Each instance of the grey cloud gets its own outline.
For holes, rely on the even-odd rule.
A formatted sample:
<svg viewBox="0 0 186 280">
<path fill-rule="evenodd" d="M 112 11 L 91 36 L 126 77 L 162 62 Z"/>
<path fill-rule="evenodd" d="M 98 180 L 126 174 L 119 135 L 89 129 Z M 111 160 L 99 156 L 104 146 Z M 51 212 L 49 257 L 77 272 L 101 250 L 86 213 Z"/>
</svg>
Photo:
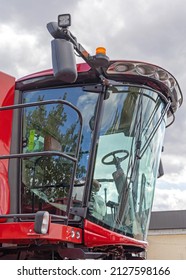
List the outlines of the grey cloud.
<svg viewBox="0 0 186 280">
<path fill-rule="evenodd" d="M 51 1 L 43 0 L 32 1 L 18 0 L 11 0 L 3 1 L 5 0 L 0 0 L 0 7 L 1 5 L 0 14 L 1 22 L 9 23 L 12 22 L 17 22 L 26 29 L 31 30 L 33 27 L 38 26 L 46 25 L 47 21 L 52 21 L 57 19 L 58 14 L 72 12 L 76 9 L 76 5 L 78 1 L 74 0 L 55 0 Z"/>
<path fill-rule="evenodd" d="M 51 67 L 50 46 L 51 37 L 46 28 L 46 24 L 51 21 L 57 21 L 58 14 L 63 13 L 73 13 L 76 8 L 78 1 L 72 0 L 71 1 L 65 0 L 57 0 L 51 1 L 39 0 L 37 1 L 11 0 L 4 1 L 0 0 L 0 33 L 1 37 L 0 48 L 0 69 L 14 75 L 18 78 L 20 75 L 24 75 Z M 3 49 L 1 43 L 3 39 L 1 31 L 1 26 L 8 26 L 15 35 L 12 39 L 10 34 L 6 34 L 9 40 Z M 35 42 L 34 48 L 33 45 L 29 46 L 29 42 L 25 39 L 25 43 L 23 37 L 29 35 L 33 36 Z M 35 53 L 39 55 L 38 60 L 35 57 Z M 21 37 L 21 44 L 17 46 L 20 40 Z M 41 63 L 44 59 L 46 63 Z M 45 55 L 48 54 L 48 57 Z"/>
</svg>

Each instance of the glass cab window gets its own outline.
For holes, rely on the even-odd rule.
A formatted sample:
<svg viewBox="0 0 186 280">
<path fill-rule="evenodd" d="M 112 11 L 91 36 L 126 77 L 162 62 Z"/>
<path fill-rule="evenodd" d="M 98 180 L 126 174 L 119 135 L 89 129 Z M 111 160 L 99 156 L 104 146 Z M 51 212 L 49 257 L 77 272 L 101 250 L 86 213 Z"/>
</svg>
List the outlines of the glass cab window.
<svg viewBox="0 0 186 280">
<path fill-rule="evenodd" d="M 96 104 L 98 97 L 98 93 L 84 92 L 81 87 L 68 88 L 51 89 L 23 92 L 23 103 L 30 103 L 58 99 L 62 102 L 56 103 L 52 103 L 44 105 L 37 105 L 26 107 L 23 111 L 23 152 L 27 153 L 46 152 L 50 151 L 51 155 L 33 155 L 22 160 L 22 195 L 21 199 L 22 203 L 21 208 L 22 213 L 29 212 L 35 212 L 39 210 L 46 210 L 53 214 L 61 215 L 65 215 L 70 189 L 72 182 L 74 185 L 72 196 L 74 205 L 79 206 L 81 205 L 89 155 L 90 151 L 91 136 L 92 132 L 89 125 L 90 120 L 94 114 Z M 83 120 L 82 136 L 80 140 L 80 148 L 77 166 L 74 170 L 74 162 L 73 160 L 76 156 L 78 145 L 78 138 L 80 133 L 81 127 L 80 119 L 76 111 L 73 107 L 69 106 L 67 102 L 76 107 L 81 113 Z M 66 157 L 56 154 L 51 153 L 56 151 L 63 153 Z M 72 175 L 75 170 L 74 183 L 72 180 Z"/>
<path fill-rule="evenodd" d="M 96 158 L 89 205 L 89 219 L 107 228 L 138 239 L 145 239 L 146 231 L 152 204 L 160 157 L 165 127 L 165 104 L 157 93 L 149 89 L 129 86 L 112 87 L 109 91 L 110 96 L 105 102 L 101 125 Z"/>
</svg>

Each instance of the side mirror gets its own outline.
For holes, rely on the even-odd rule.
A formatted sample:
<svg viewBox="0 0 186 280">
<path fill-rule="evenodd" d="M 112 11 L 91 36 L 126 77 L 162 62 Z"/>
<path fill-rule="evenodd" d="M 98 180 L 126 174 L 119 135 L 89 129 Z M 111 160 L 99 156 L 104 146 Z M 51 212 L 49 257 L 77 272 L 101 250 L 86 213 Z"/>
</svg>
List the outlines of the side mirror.
<svg viewBox="0 0 186 280">
<path fill-rule="evenodd" d="M 52 53 L 52 60 L 54 75 L 57 78 L 63 81 L 68 83 L 72 83 L 76 81 L 77 77 L 77 70 L 75 57 L 73 44 L 70 42 L 64 39 L 55 39 L 51 41 Z"/>
</svg>

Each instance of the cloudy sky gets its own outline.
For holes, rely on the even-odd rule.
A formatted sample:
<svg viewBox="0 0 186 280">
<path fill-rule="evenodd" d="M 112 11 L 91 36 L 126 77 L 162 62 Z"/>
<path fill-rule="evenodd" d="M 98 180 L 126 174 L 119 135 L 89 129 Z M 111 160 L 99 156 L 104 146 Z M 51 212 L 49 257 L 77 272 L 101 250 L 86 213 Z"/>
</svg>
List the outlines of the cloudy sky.
<svg viewBox="0 0 186 280">
<path fill-rule="evenodd" d="M 156 64 L 166 69 L 174 75 L 178 81 L 184 95 L 186 87 L 186 0 L 180 0 L 108 0 L 35 0 L 31 1 L 21 0 L 0 0 L 0 71 L 6 72 L 18 78 L 25 75 L 51 67 L 50 43 L 51 38 L 46 28 L 46 24 L 51 21 L 57 21 L 58 14 L 66 13 L 70 13 L 72 17 L 72 24 L 71 31 L 91 54 L 93 55 L 97 46 L 105 46 L 109 57 L 113 59 L 139 60 Z M 174 124 L 167 129 L 165 138 L 164 151 L 162 157 L 165 173 L 164 177 L 158 180 L 156 189 L 153 210 L 161 210 L 186 209 L 186 103 L 184 103 L 176 115 L 176 120 Z"/>
</svg>

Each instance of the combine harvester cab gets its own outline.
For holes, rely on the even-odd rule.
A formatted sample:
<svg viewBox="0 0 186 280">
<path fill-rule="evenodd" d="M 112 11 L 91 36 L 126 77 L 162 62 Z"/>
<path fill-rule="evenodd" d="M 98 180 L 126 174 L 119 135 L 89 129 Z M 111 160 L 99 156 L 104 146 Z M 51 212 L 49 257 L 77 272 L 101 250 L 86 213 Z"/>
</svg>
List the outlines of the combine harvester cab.
<svg viewBox="0 0 186 280">
<path fill-rule="evenodd" d="M 156 181 L 163 173 L 160 157 L 162 150 L 165 128 L 173 122 L 175 112 L 182 104 L 182 94 L 176 79 L 167 71 L 158 66 L 142 62 L 121 60 L 116 62 L 108 59 L 104 48 L 98 48 L 94 57 L 89 54 L 69 31 L 70 15 L 60 15 L 58 23 L 49 23 L 47 27 L 53 37 L 52 46 L 53 69 L 30 75 L 15 82 L 14 78 L 0 72 L 0 116 L 0 126 L 1 130 L 0 151 L 0 259 L 143 259 L 147 246 L 146 240 Z M 74 50 L 84 59 L 85 63 L 75 65 Z"/>
</svg>

